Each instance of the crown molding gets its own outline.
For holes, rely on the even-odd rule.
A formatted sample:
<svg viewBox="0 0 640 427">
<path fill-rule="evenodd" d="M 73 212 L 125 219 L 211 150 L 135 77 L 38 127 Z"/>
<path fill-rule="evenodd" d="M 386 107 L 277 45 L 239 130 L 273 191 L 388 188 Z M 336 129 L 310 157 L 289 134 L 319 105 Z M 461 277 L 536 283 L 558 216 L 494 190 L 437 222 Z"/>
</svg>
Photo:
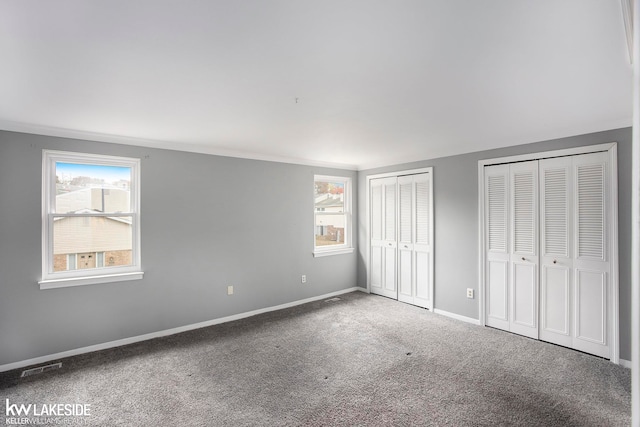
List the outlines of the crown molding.
<svg viewBox="0 0 640 427">
<path fill-rule="evenodd" d="M 173 141 L 163 141 L 86 131 L 55 127 L 0 120 L 0 130 L 55 137 L 119 144 L 169 150 L 219 156 L 300 165 L 357 171 L 357 165 L 327 162 L 283 156 L 231 150 L 213 146 L 181 142 Z"/>
</svg>

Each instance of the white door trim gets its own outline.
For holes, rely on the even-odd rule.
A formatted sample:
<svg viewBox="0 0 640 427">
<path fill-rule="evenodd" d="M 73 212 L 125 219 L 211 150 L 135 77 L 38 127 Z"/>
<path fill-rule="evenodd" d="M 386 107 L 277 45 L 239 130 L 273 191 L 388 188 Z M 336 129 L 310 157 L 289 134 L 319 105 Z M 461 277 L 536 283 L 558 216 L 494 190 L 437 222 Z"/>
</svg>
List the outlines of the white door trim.
<svg viewBox="0 0 640 427">
<path fill-rule="evenodd" d="M 366 219 L 365 223 L 366 245 L 365 267 L 367 275 L 367 292 L 371 292 L 371 234 L 370 226 L 371 218 L 370 204 L 371 180 L 380 178 L 395 177 L 425 173 L 429 173 L 430 198 L 429 202 L 430 204 L 429 208 L 431 213 L 430 229 L 429 231 L 431 252 L 430 255 L 430 265 L 434 266 L 434 258 L 435 254 L 434 241 L 434 233 L 435 213 L 433 209 L 434 205 L 433 178 L 433 167 L 426 167 L 424 168 L 405 170 L 369 175 L 366 178 Z M 433 308 L 435 308 L 434 293 L 434 268 L 430 270 L 430 296 Z"/>
<path fill-rule="evenodd" d="M 479 299 L 478 297 L 480 325 L 486 325 L 485 300 L 485 264 L 486 260 L 484 230 L 485 217 L 484 194 L 485 190 L 484 167 L 491 165 L 517 162 L 583 154 L 607 151 L 609 158 L 610 172 L 609 187 L 611 202 L 608 207 L 608 215 L 611 220 L 611 237 L 609 241 L 609 252 L 611 256 L 611 303 L 610 361 L 616 364 L 620 364 L 619 347 L 619 289 L 618 232 L 618 183 L 617 160 L 617 142 L 527 154 L 482 160 L 478 161 L 478 231 L 479 235 L 478 244 L 479 251 L 478 278 Z"/>
</svg>

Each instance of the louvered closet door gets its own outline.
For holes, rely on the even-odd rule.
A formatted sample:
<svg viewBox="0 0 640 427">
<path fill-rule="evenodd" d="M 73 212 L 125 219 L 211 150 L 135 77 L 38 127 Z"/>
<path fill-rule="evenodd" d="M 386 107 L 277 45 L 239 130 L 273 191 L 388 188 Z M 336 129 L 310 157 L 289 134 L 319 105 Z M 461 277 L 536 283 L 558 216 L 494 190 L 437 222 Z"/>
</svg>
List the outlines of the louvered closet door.
<svg viewBox="0 0 640 427">
<path fill-rule="evenodd" d="M 398 177 L 399 216 L 398 255 L 398 300 L 426 308 L 433 309 L 431 292 L 432 262 L 430 241 L 431 217 L 430 173 L 418 174 Z"/>
<path fill-rule="evenodd" d="M 606 153 L 594 153 L 573 157 L 574 205 L 574 237 L 573 248 L 575 252 L 573 277 L 574 291 L 574 333 L 573 348 L 607 358 L 610 357 L 609 339 L 610 312 L 609 289 L 610 255 L 607 250 L 610 230 L 610 224 L 606 208 L 609 203 L 608 186 L 608 157 Z"/>
<path fill-rule="evenodd" d="M 495 327 L 534 338 L 538 338 L 538 194 L 537 161 L 517 163 L 485 167 L 485 193 L 486 276 L 485 285 L 486 325 Z"/>
<path fill-rule="evenodd" d="M 568 347 L 573 347 L 572 317 L 573 313 L 573 199 L 573 174 L 572 161 L 570 157 L 539 160 L 541 217 L 540 224 L 541 254 L 540 261 L 541 266 L 540 317 L 539 339 Z"/>
<path fill-rule="evenodd" d="M 509 165 L 485 166 L 484 176 L 485 180 L 485 249 L 486 255 L 485 276 L 485 297 L 486 325 L 509 331 L 509 264 L 510 260 L 509 229 Z"/>
<path fill-rule="evenodd" d="M 510 331 L 533 338 L 538 338 L 538 169 L 538 161 L 510 164 L 510 215 L 511 245 L 510 258 Z"/>
<path fill-rule="evenodd" d="M 432 282 L 433 274 L 433 257 L 432 238 L 431 234 L 433 229 L 432 194 L 431 174 L 425 173 L 426 174 L 415 175 L 413 191 L 415 203 L 414 208 L 414 246 L 415 280 L 414 304 L 432 310 L 433 308 Z"/>
<path fill-rule="evenodd" d="M 414 235 L 414 213 L 413 186 L 414 188 L 413 176 L 398 176 L 398 189 L 399 203 L 398 220 L 399 224 L 398 247 L 398 300 L 404 302 L 414 304 L 415 285 L 414 280 Z"/>
<path fill-rule="evenodd" d="M 371 292 L 397 299 L 396 276 L 396 211 L 397 189 L 396 177 L 372 179 L 370 183 L 371 235 L 371 261 L 370 265 L 371 275 Z"/>
<path fill-rule="evenodd" d="M 610 202 L 608 153 L 604 152 L 485 167 L 485 204 L 486 276 L 485 280 L 486 324 L 520 334 L 565 346 L 606 358 L 610 357 L 612 310 L 610 283 L 611 265 L 608 251 L 611 228 L 607 207 Z M 540 204 L 538 220 L 538 199 Z"/>
</svg>

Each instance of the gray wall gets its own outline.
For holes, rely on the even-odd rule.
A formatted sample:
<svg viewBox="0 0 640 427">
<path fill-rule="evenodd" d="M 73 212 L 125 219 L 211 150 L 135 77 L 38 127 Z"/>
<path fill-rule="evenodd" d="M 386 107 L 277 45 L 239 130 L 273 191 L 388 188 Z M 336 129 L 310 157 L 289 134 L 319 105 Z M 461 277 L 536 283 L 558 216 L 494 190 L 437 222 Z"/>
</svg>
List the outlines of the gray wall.
<svg viewBox="0 0 640 427">
<path fill-rule="evenodd" d="M 355 286 L 357 281 L 357 253 L 317 258 L 313 258 L 313 174 L 350 176 L 354 181 L 354 212 L 357 208 L 356 172 L 279 163 L 258 161 L 0 131 L 0 365 L 87 346 L 177 327 L 303 299 Z M 45 290 L 40 290 L 37 282 L 41 276 L 41 187 L 42 148 L 141 158 L 141 237 L 144 280 Z M 226 296 L 227 284 L 235 285 L 235 295 Z M 300 284 L 301 274 L 307 274 L 307 284 Z"/>
<path fill-rule="evenodd" d="M 478 293 L 478 160 L 612 142 L 618 142 L 619 227 L 620 319 L 620 358 L 631 361 L 631 304 L 631 184 L 631 127 L 610 131 L 473 153 L 368 170 L 359 172 L 359 221 L 361 225 L 358 267 L 358 285 L 366 288 L 367 276 L 364 262 L 367 240 L 363 229 L 366 222 L 366 177 L 373 174 L 424 167 L 433 166 L 434 170 L 435 275 L 435 308 L 476 319 L 479 317 L 478 298 L 466 299 L 466 288 L 473 288 Z"/>
</svg>

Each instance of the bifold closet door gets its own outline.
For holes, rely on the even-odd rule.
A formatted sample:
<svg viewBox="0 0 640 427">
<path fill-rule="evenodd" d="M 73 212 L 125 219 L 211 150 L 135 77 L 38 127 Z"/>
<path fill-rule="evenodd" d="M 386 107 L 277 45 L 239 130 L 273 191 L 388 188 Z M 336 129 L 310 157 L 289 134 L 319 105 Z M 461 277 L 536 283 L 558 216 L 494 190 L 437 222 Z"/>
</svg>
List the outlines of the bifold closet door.
<svg viewBox="0 0 640 427">
<path fill-rule="evenodd" d="M 510 330 L 509 303 L 509 266 L 510 262 L 508 226 L 509 220 L 509 165 L 486 166 L 484 171 L 485 187 L 485 250 L 486 254 L 485 283 L 486 325 L 505 330 Z"/>
<path fill-rule="evenodd" d="M 396 237 L 397 181 L 396 177 L 372 179 L 370 183 L 371 246 L 371 292 L 392 298 L 397 299 L 398 295 L 396 284 L 396 256 L 397 242 Z"/>
<path fill-rule="evenodd" d="M 540 311 L 541 322 L 539 339 L 568 347 L 573 347 L 572 317 L 573 309 L 573 250 L 572 246 L 573 236 L 573 171 L 571 158 L 557 158 L 540 160 L 539 165 L 540 178 L 541 230 L 541 276 Z"/>
<path fill-rule="evenodd" d="M 608 157 L 606 153 L 594 153 L 564 158 L 544 160 L 540 162 L 542 207 L 541 211 L 542 243 L 541 288 L 541 321 L 540 339 L 580 350 L 606 358 L 610 357 L 609 338 L 610 313 L 609 288 L 610 256 L 607 252 L 610 222 L 606 216 L 608 200 Z"/>
<path fill-rule="evenodd" d="M 574 206 L 574 308 L 575 334 L 573 344 L 573 348 L 603 357 L 610 358 L 609 335 L 611 320 L 609 279 L 610 271 L 609 237 L 611 220 L 607 216 L 609 201 L 609 194 L 606 190 L 609 186 L 608 155 L 603 152 L 573 157 Z"/>
<path fill-rule="evenodd" d="M 538 338 L 538 192 L 538 161 L 529 161 L 510 165 L 510 220 L 509 224 L 511 233 L 510 246 L 510 300 L 511 304 L 510 331 L 533 338 Z"/>
<path fill-rule="evenodd" d="M 491 326 L 534 338 L 538 338 L 538 165 L 537 161 L 510 164 L 485 167 L 486 251 L 486 324 Z"/>
<path fill-rule="evenodd" d="M 430 230 L 431 213 L 430 175 L 426 173 L 398 177 L 398 201 L 399 205 L 398 216 L 399 227 L 398 234 L 398 300 L 429 309 L 433 308 L 430 283 L 432 267 L 431 262 Z"/>
<path fill-rule="evenodd" d="M 607 207 L 610 202 L 608 153 L 603 152 L 485 167 L 485 240 L 486 244 L 485 287 L 486 325 L 498 328 L 572 348 L 606 358 L 610 357 L 611 324 L 610 255 L 608 251 L 611 226 Z"/>
</svg>

